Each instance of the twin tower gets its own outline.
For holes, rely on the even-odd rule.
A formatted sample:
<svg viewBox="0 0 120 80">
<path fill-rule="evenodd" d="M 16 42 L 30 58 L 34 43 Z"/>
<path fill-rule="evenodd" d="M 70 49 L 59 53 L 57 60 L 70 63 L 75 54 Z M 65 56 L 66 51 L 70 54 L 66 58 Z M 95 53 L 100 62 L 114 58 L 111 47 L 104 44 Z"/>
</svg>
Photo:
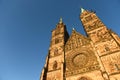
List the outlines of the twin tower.
<svg viewBox="0 0 120 80">
<path fill-rule="evenodd" d="M 66 29 L 66 27 L 64 23 L 63 23 L 61 18 L 60 21 L 56 26 L 56 28 L 52 31 L 52 35 L 49 49 L 45 64 L 42 71 L 41 75 L 40 80 L 120 80 L 120 39 L 118 35 L 112 31 L 107 28 L 96 15 L 95 12 L 82 9 L 81 10 L 80 19 L 84 28 L 85 32 L 86 32 L 87 36 L 85 36 L 79 33 L 75 30 L 73 28 L 73 30 L 70 36 L 69 35 Z"/>
</svg>

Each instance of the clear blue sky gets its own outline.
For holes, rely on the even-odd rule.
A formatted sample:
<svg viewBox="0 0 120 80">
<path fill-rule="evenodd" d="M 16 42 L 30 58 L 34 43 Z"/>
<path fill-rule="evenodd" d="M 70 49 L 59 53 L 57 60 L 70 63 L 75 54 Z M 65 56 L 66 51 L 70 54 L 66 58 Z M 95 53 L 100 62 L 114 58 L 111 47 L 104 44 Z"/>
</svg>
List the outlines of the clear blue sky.
<svg viewBox="0 0 120 80">
<path fill-rule="evenodd" d="M 47 55 L 50 42 L 51 34 L 51 30 L 55 28 L 55 26 L 58 22 L 60 17 L 64 18 L 63 19 L 63 22 L 67 25 L 67 29 L 70 34 L 73 27 L 79 32 L 83 34 L 84 34 L 83 28 L 80 21 L 79 22 L 80 7 L 82 7 L 89 10 L 95 10 L 97 14 L 105 24 L 108 28 L 110 28 L 118 34 L 120 35 L 120 0 L 69 0 L 0 0 L 0 80 L 39 80 L 40 74 L 42 69 L 45 62 L 46 55 Z"/>
</svg>

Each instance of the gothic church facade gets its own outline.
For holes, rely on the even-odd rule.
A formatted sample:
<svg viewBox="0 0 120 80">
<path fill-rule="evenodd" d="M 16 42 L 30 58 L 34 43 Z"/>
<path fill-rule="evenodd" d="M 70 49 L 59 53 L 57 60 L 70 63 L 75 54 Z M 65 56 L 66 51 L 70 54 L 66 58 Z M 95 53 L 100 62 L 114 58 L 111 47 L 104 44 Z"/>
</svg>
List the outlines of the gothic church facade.
<svg viewBox="0 0 120 80">
<path fill-rule="evenodd" d="M 74 29 L 73 30 L 70 36 L 69 35 L 66 29 L 66 25 L 63 23 L 61 19 L 60 18 L 60 22 L 56 25 L 56 28 L 52 31 L 52 35 L 49 49 L 45 64 L 41 73 L 40 80 L 120 80 L 120 39 L 118 35 L 106 27 L 93 11 L 89 11 L 87 10 L 81 9 L 80 19 L 84 28 L 85 32 L 86 32 L 87 36 L 85 36 L 79 33 Z"/>
</svg>

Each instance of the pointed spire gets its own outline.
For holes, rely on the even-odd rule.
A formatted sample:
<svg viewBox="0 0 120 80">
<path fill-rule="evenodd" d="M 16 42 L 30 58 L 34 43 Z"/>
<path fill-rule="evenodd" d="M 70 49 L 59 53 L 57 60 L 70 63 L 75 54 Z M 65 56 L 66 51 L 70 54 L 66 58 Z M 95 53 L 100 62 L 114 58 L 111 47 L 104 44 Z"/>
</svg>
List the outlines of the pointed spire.
<svg viewBox="0 0 120 80">
<path fill-rule="evenodd" d="M 61 16 L 59 23 L 64 23 L 62 21 L 62 17 Z"/>
<path fill-rule="evenodd" d="M 85 11 L 85 9 L 81 8 L 81 13 Z"/>
</svg>

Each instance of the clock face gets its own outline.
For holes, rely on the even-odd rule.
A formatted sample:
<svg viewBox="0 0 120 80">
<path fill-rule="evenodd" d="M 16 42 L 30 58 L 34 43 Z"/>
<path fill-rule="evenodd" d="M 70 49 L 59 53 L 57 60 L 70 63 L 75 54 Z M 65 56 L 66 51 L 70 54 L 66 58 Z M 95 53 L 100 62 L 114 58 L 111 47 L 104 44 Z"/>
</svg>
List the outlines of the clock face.
<svg viewBox="0 0 120 80">
<path fill-rule="evenodd" d="M 72 60 L 73 64 L 77 67 L 83 67 L 86 63 L 87 65 L 88 60 L 87 57 L 88 56 L 82 53 L 78 53 L 78 54 L 74 56 Z"/>
</svg>

